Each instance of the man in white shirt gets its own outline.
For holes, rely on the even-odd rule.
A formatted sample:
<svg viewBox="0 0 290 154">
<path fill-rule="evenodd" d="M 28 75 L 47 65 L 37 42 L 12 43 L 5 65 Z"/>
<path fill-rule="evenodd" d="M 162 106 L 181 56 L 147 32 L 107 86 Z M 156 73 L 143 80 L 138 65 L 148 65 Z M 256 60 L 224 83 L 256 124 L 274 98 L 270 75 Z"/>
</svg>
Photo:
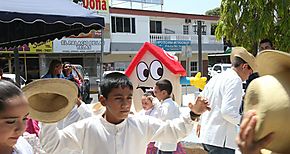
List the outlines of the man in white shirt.
<svg viewBox="0 0 290 154">
<path fill-rule="evenodd" d="M 254 56 L 242 47 L 237 47 L 233 49 L 231 56 L 231 61 L 232 67 L 224 72 L 212 78 L 207 84 L 201 95 L 209 100 L 210 106 L 212 110 L 203 114 L 200 123 L 201 127 L 200 132 L 200 138 L 205 150 L 209 152 L 209 154 L 234 154 L 237 147 L 235 142 L 235 138 L 238 132 L 238 129 L 241 117 L 239 113 L 239 108 L 242 101 L 243 93 L 242 82 L 248 79 L 249 75 L 251 75 L 256 68 L 256 65 Z"/>
<path fill-rule="evenodd" d="M 171 97 L 171 94 L 173 89 L 172 85 L 170 81 L 166 79 L 164 79 L 157 82 L 156 83 L 154 90 L 154 94 L 159 101 L 161 102 L 161 106 L 160 106 L 157 111 L 158 113 L 158 117 L 156 117 L 162 120 L 162 121 L 171 120 L 179 117 L 180 115 L 180 113 L 178 105 Z M 156 142 L 155 145 L 159 150 L 158 149 L 158 154 L 170 154 L 177 150 L 177 143 L 175 144 L 164 143 L 160 142 Z"/>
</svg>

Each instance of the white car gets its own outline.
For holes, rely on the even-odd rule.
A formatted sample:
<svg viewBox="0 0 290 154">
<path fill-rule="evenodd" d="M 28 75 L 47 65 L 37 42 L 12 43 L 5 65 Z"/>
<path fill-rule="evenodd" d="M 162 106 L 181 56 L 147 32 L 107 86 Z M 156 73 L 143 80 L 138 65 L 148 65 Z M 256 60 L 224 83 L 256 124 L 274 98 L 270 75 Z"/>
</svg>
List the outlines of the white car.
<svg viewBox="0 0 290 154">
<path fill-rule="evenodd" d="M 213 66 L 211 70 L 210 76 L 212 77 L 218 74 L 218 73 L 222 73 L 222 72 L 227 70 L 227 69 L 231 68 L 231 64 L 223 63 L 219 63 L 214 65 Z"/>
<path fill-rule="evenodd" d="M 3 78 L 4 77 L 12 79 L 16 84 L 16 75 L 14 74 L 3 74 Z M 21 75 L 20 77 L 20 84 L 21 88 L 25 86 L 26 81 Z"/>
</svg>

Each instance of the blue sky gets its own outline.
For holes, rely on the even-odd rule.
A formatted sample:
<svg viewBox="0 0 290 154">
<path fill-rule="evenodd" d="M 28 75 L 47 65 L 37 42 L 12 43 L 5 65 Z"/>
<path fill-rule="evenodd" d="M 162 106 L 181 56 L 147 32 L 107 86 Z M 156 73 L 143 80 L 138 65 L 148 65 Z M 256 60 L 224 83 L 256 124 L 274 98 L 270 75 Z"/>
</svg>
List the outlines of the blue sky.
<svg viewBox="0 0 290 154">
<path fill-rule="evenodd" d="M 163 11 L 172 12 L 184 13 L 195 14 L 204 14 L 206 11 L 220 6 L 221 0 L 164 0 Z M 161 11 L 161 6 L 159 5 L 145 4 L 143 5 L 139 3 L 132 3 L 132 7 L 136 9 L 141 9 L 143 6 L 143 9 L 145 9 Z M 125 2 L 124 4 L 124 1 L 112 0 L 114 4 L 114 7 L 131 7 L 130 2 Z"/>
</svg>

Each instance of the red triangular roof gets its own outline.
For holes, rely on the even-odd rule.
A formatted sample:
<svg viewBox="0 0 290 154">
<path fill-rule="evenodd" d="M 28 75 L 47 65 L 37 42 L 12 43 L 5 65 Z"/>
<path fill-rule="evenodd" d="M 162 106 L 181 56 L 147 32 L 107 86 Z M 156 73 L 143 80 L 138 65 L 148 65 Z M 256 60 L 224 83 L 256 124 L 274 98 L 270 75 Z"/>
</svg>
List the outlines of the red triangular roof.
<svg viewBox="0 0 290 154">
<path fill-rule="evenodd" d="M 180 63 L 180 62 L 176 60 L 176 59 L 161 48 L 152 44 L 148 42 L 145 42 L 136 55 L 128 67 L 125 72 L 125 74 L 129 77 L 137 65 L 143 57 L 148 50 L 151 54 L 152 54 L 166 66 L 171 72 L 175 74 L 179 74 L 182 76 L 186 76 L 186 71 Z"/>
</svg>

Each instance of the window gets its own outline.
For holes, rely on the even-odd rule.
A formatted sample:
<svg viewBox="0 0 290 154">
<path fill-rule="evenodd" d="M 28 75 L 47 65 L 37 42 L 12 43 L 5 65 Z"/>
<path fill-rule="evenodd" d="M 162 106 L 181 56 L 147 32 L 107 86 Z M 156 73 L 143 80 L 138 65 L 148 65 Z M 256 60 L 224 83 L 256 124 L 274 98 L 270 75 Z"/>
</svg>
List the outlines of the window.
<svg viewBox="0 0 290 154">
<path fill-rule="evenodd" d="M 162 22 L 160 21 L 150 21 L 150 33 L 157 33 L 161 34 L 162 32 Z"/>
<path fill-rule="evenodd" d="M 189 33 L 189 25 L 183 25 L 183 33 L 184 35 L 188 35 Z"/>
<path fill-rule="evenodd" d="M 202 35 L 206 35 L 207 26 L 206 26 L 204 21 L 201 21 L 201 27 L 202 25 L 201 29 L 201 33 Z M 198 21 L 194 21 L 193 26 L 192 24 L 193 34 L 197 34 L 197 32 L 198 28 L 196 27 L 198 27 L 197 22 Z"/>
<path fill-rule="evenodd" d="M 112 24 L 111 24 L 112 29 L 112 33 L 136 33 L 135 30 L 135 18 L 131 18 L 115 17 L 111 17 Z"/>
<path fill-rule="evenodd" d="M 212 23 L 211 26 L 211 35 L 215 35 L 215 31 L 217 27 L 217 24 L 216 23 Z"/>
<path fill-rule="evenodd" d="M 197 61 L 191 61 L 190 64 L 190 74 L 195 74 L 198 70 L 198 65 Z"/>
</svg>

